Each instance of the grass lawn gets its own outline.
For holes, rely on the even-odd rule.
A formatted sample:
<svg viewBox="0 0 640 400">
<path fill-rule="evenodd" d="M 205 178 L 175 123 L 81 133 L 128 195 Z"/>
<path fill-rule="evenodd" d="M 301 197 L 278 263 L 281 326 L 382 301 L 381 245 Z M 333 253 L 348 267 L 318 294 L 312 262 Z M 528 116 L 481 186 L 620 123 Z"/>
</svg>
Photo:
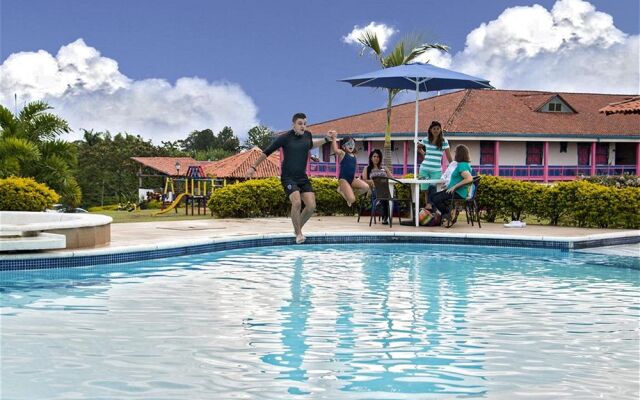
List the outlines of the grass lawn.
<svg viewBox="0 0 640 400">
<path fill-rule="evenodd" d="M 195 216 L 185 215 L 185 211 L 184 208 L 179 208 L 177 214 L 173 210 L 162 215 L 154 216 L 153 215 L 160 211 L 156 209 L 152 210 L 138 210 L 130 212 L 126 211 L 107 211 L 91 212 L 97 214 L 106 215 L 113 218 L 113 223 L 149 222 L 173 221 L 182 220 L 205 219 L 213 218 L 209 214 L 205 215 L 197 215 L 197 211 Z"/>
</svg>

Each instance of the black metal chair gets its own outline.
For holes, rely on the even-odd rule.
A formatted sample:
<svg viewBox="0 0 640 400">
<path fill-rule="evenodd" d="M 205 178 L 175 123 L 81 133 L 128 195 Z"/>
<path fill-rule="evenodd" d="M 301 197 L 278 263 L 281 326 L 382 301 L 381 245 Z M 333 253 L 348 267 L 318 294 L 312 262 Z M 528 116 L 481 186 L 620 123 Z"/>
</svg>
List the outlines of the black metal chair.
<svg viewBox="0 0 640 400">
<path fill-rule="evenodd" d="M 475 176 L 469 185 L 469 191 L 466 199 L 460 199 L 452 198 L 451 202 L 450 211 L 451 218 L 447 219 L 445 226 L 449 229 L 457 220 L 457 215 L 464 209 L 467 220 L 467 224 L 471 223 L 474 227 L 474 218 L 477 223 L 479 228 L 481 228 L 480 216 L 476 196 L 481 177 L 479 176 Z"/>
<path fill-rule="evenodd" d="M 373 180 L 376 193 L 376 197 L 373 204 L 369 226 L 371 226 L 373 220 L 377 213 L 377 205 L 385 201 L 392 203 L 389 212 L 389 227 L 392 228 L 393 212 L 393 206 L 396 202 L 401 204 L 406 203 L 411 207 L 411 199 L 406 199 L 395 197 L 389 187 L 389 181 L 393 181 L 398 185 L 404 185 L 403 183 L 394 178 L 382 177 L 375 177 Z M 399 212 L 398 216 L 399 224 L 401 221 L 401 217 Z M 397 189 L 393 192 L 398 193 Z"/>
<path fill-rule="evenodd" d="M 363 214 L 367 209 L 368 205 L 372 211 L 373 210 L 374 202 L 375 197 L 374 197 L 372 193 L 371 196 L 365 193 L 358 196 L 358 201 L 357 199 L 358 207 L 358 216 L 357 221 L 359 224 L 360 220 L 360 219 Z M 370 212 L 373 213 L 373 211 Z"/>
</svg>

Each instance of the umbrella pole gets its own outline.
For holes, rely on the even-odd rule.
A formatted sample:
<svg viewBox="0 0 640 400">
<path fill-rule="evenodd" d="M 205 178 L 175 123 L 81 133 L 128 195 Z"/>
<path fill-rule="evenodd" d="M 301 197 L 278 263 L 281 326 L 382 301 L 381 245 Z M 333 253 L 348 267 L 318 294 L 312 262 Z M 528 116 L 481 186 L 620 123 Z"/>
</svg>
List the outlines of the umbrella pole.
<svg viewBox="0 0 640 400">
<path fill-rule="evenodd" d="M 414 179 L 418 179 L 417 151 L 418 147 L 418 140 L 419 118 L 419 79 L 416 79 L 416 91 L 415 114 L 415 119 L 414 142 Z M 416 183 L 416 188 L 414 196 L 414 202 L 415 206 L 414 211 L 414 215 L 415 227 L 419 226 L 419 207 L 420 185 Z"/>
</svg>

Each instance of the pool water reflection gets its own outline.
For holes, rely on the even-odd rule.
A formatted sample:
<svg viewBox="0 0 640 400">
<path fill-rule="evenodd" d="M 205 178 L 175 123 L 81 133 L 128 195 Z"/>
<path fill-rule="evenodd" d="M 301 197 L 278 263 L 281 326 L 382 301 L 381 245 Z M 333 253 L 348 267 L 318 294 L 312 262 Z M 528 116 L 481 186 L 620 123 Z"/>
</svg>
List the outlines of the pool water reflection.
<svg viewBox="0 0 640 400">
<path fill-rule="evenodd" d="M 638 297 L 640 285 L 636 260 L 550 251 L 477 247 L 374 244 L 354 245 L 270 247 L 133 263 L 47 271 L 13 271 L 0 273 L 2 340 L 2 397 L 16 399 L 127 398 L 345 398 L 349 399 L 484 398 L 638 398 Z"/>
</svg>

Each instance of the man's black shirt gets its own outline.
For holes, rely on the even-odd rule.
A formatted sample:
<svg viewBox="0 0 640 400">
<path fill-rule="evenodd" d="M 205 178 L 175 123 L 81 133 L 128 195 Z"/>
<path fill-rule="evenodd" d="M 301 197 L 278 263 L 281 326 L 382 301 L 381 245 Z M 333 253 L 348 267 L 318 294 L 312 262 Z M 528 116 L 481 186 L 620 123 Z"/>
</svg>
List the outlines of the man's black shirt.
<svg viewBox="0 0 640 400">
<path fill-rule="evenodd" d="M 294 129 L 280 135 L 262 152 L 267 156 L 282 147 L 281 174 L 281 180 L 290 179 L 295 179 L 307 178 L 306 171 L 309 151 L 313 148 L 313 140 L 310 132 L 306 131 L 300 136 L 296 135 Z"/>
</svg>

